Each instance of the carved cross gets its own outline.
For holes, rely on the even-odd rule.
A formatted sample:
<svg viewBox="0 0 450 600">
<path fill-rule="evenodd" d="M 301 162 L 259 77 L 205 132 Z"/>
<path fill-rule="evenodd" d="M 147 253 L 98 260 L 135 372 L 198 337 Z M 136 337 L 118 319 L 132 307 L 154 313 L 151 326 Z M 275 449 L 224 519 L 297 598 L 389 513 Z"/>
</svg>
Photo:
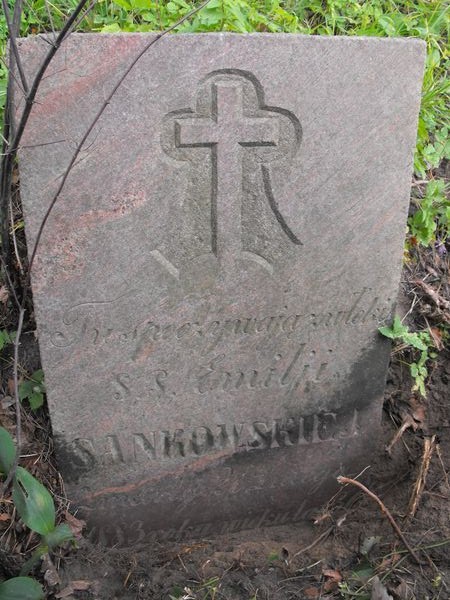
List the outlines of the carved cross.
<svg viewBox="0 0 450 600">
<path fill-rule="evenodd" d="M 242 87 L 238 82 L 213 82 L 211 116 L 186 117 L 175 121 L 175 145 L 180 148 L 210 147 L 212 152 L 213 185 L 211 206 L 212 236 L 212 249 L 224 271 L 232 274 L 235 261 L 242 256 L 241 211 L 241 204 L 243 180 L 242 167 L 242 154 L 244 147 L 277 146 L 279 134 L 279 122 L 277 117 L 249 117 L 244 114 Z"/>
</svg>

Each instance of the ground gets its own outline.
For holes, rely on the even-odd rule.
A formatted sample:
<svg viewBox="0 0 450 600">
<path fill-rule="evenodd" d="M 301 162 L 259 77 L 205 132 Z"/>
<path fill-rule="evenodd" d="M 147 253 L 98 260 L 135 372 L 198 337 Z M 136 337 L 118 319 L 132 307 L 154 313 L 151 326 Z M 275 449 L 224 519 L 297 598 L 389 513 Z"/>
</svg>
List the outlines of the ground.
<svg viewBox="0 0 450 600">
<path fill-rule="evenodd" d="M 426 397 L 411 391 L 413 384 L 408 364 L 414 355 L 400 346 L 394 346 L 386 387 L 383 420 L 383 435 L 378 444 L 379 449 L 363 476 L 368 489 L 380 499 L 382 506 L 365 491 L 358 490 L 351 496 L 339 493 L 324 506 L 318 508 L 315 523 L 299 523 L 186 542 L 152 546 L 135 552 L 106 549 L 91 545 L 80 531 L 82 523 L 68 514 L 69 505 L 52 452 L 51 428 L 45 408 L 38 411 L 23 410 L 23 464 L 53 492 L 61 521 L 68 520 L 77 536 L 77 548 L 64 547 L 38 565 L 33 573 L 44 585 L 48 599 L 61 598 L 93 600 L 170 599 L 199 600 L 266 600 L 353 598 L 376 600 L 445 600 L 450 598 L 450 531 L 448 466 L 450 457 L 450 413 L 448 405 L 450 372 L 450 351 L 444 335 L 450 321 L 450 256 L 442 245 L 438 249 L 411 247 L 404 266 L 398 308 L 410 328 L 431 331 L 439 352 L 428 364 L 429 376 L 426 383 Z M 0 580 L 16 575 L 36 544 L 37 538 L 22 525 L 7 490 L 1 502 L 0 527 Z M 4 352 L 0 412 L 0 423 L 14 434 L 15 416 L 11 393 L 11 360 Z M 34 372 L 39 366 L 39 357 L 31 319 L 22 340 L 20 363 L 23 371 Z M 393 530 L 386 509 L 400 529 L 400 535 Z"/>
</svg>

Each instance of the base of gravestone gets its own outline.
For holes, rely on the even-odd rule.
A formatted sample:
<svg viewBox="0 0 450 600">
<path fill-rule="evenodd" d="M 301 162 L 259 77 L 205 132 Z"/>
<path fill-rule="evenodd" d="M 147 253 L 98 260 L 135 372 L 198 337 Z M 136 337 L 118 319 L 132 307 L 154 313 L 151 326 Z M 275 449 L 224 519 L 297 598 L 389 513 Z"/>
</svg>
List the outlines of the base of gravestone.
<svg viewBox="0 0 450 600">
<path fill-rule="evenodd" d="M 370 436 L 360 436 L 356 430 L 345 440 L 328 442 L 323 448 L 309 446 L 264 450 L 246 450 L 232 456 L 206 460 L 192 468 L 181 469 L 177 476 L 154 478 L 110 487 L 81 498 L 73 497 L 81 518 L 86 520 L 89 540 L 103 545 L 124 548 L 133 548 L 156 542 L 179 542 L 241 531 L 304 521 L 311 522 L 324 505 L 341 489 L 337 482 L 337 476 L 343 475 L 355 477 L 369 468 L 380 449 L 381 432 L 379 407 L 362 413 L 366 425 L 371 418 Z M 264 464 L 264 483 L 259 475 Z M 346 490 L 343 496 L 354 491 Z"/>
</svg>

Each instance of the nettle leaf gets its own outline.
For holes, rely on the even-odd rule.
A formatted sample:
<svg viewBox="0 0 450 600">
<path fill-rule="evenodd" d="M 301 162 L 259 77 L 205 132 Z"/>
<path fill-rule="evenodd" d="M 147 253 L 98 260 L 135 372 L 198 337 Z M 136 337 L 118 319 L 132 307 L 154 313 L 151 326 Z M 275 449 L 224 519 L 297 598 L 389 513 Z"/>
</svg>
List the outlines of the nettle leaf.
<svg viewBox="0 0 450 600">
<path fill-rule="evenodd" d="M 393 323 L 391 327 L 381 327 L 377 330 L 383 335 L 391 339 L 396 339 L 402 336 L 407 330 L 403 324 L 401 323 L 401 319 L 396 315 L 394 319 Z"/>
<path fill-rule="evenodd" d="M 416 333 L 407 333 L 403 335 L 403 340 L 408 344 L 422 351 L 426 351 L 428 347 L 427 343 L 421 339 L 421 337 Z"/>
<path fill-rule="evenodd" d="M 42 406 L 44 401 L 44 397 L 43 392 L 39 389 L 34 389 L 32 393 L 28 396 L 28 401 L 32 410 L 36 410 Z"/>
<path fill-rule="evenodd" d="M 1 350 L 6 346 L 13 343 L 16 336 L 16 332 L 9 332 L 6 330 L 0 330 L 0 350 Z"/>
<path fill-rule="evenodd" d="M 29 577 L 15 577 L 0 584 L 0 600 L 44 600 L 44 593 L 40 583 Z"/>
<path fill-rule="evenodd" d="M 55 529 L 55 509 L 52 497 L 45 487 L 25 469 L 18 467 L 14 481 L 12 497 L 15 505 L 20 516 L 24 523 L 33 531 L 45 536 Z"/>
<path fill-rule="evenodd" d="M 393 334 L 392 328 L 384 326 L 379 328 L 378 327 L 378 331 L 384 336 L 390 339 L 394 339 L 395 337 L 394 332 Z"/>
<path fill-rule="evenodd" d="M 7 430 L 0 426 L 0 471 L 5 474 L 7 474 L 13 466 L 15 458 L 16 451 L 14 442 L 11 436 Z"/>
<path fill-rule="evenodd" d="M 44 399 L 45 385 L 43 381 L 44 377 L 43 371 L 41 369 L 35 372 L 34 372 L 30 379 L 22 382 L 19 386 L 19 397 L 21 401 L 28 400 L 30 406 L 34 411 L 43 405 Z"/>
</svg>

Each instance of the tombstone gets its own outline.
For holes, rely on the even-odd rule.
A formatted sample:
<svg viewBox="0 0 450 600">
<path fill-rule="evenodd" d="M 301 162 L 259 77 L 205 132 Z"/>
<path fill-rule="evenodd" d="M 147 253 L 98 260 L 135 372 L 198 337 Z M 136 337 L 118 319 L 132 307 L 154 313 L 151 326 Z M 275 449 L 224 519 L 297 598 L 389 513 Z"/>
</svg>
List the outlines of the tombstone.
<svg viewBox="0 0 450 600">
<path fill-rule="evenodd" d="M 84 146 L 43 231 L 32 278 L 38 333 L 58 461 L 66 482 L 68 496 L 87 519 L 93 538 L 127 547 L 157 539 L 196 536 L 306 519 L 335 491 L 337 474 L 354 475 L 370 463 L 377 439 L 390 346 L 377 330 L 392 318 L 400 275 L 425 47 L 417 40 L 258 34 L 167 35 L 151 47 L 118 90 Z M 128 64 L 154 35 L 80 35 L 72 35 L 49 68 L 31 115 L 20 154 L 20 173 L 29 251 L 33 247 L 40 224 L 79 141 Z M 28 78 L 35 72 L 49 45 L 39 36 L 19 42 Z"/>
</svg>

